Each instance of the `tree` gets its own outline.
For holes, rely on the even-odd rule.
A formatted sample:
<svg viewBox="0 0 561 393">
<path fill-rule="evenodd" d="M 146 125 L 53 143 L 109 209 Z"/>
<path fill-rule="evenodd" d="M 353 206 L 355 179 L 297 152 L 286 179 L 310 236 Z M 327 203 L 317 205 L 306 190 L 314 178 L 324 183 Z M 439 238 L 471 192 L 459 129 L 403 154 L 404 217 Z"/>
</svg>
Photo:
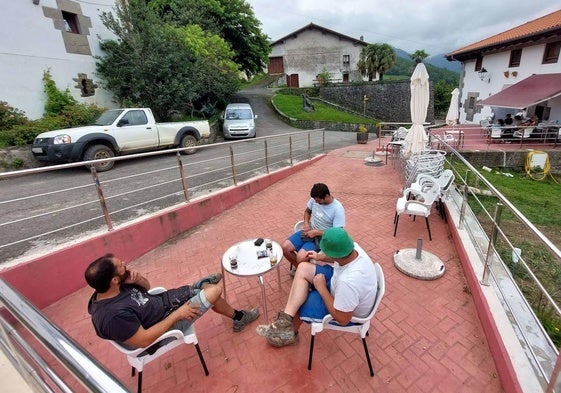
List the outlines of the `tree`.
<svg viewBox="0 0 561 393">
<path fill-rule="evenodd" d="M 101 17 L 104 25 L 116 35 L 119 39 L 100 42 L 106 56 L 98 58 L 97 69 L 104 79 L 104 84 L 115 96 L 120 103 L 125 105 L 151 107 L 158 120 L 169 120 L 175 112 L 185 113 L 226 102 L 238 87 L 238 67 L 231 59 L 232 54 L 227 44 L 218 36 L 204 31 L 198 26 L 176 27 L 162 22 L 158 14 L 148 7 L 145 0 L 118 0 L 115 9 L 115 15 L 111 13 L 103 13 Z"/>
<path fill-rule="evenodd" d="M 383 80 L 383 75 L 394 66 L 397 60 L 394 49 L 389 44 L 370 44 L 363 48 L 360 55 L 358 65 L 359 70 L 363 76 L 367 76 L 371 82 L 378 74 L 380 80 Z"/>
<path fill-rule="evenodd" d="M 455 86 L 455 85 L 447 83 L 446 81 L 440 80 L 434 84 L 434 109 L 436 114 L 441 114 L 446 113 L 450 104 L 451 98 L 451 93 Z"/>
<path fill-rule="evenodd" d="M 268 56 L 270 52 L 269 39 L 260 29 L 260 22 L 255 16 L 251 7 L 245 0 L 149 0 L 149 6 L 157 12 L 163 20 L 176 26 L 198 25 L 205 31 L 216 34 L 228 43 L 234 54 L 233 59 L 248 77 L 262 71 L 268 60 Z"/>
<path fill-rule="evenodd" d="M 410 58 L 414 61 L 422 62 L 424 59 L 430 56 L 430 54 L 429 54 L 423 50 L 416 50 L 414 53 L 410 54 Z"/>
</svg>

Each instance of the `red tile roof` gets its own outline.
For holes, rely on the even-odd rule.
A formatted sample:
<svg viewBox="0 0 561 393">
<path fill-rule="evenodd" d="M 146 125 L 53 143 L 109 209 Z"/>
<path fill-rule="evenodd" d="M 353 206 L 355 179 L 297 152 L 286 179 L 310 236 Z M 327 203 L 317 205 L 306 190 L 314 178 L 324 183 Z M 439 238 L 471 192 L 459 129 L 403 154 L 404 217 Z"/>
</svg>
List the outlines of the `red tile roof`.
<svg viewBox="0 0 561 393">
<path fill-rule="evenodd" d="M 446 54 L 447 57 L 483 49 L 501 44 L 505 44 L 514 41 L 544 33 L 549 31 L 561 29 L 561 10 L 559 10 L 511 29 L 453 51 Z"/>
</svg>

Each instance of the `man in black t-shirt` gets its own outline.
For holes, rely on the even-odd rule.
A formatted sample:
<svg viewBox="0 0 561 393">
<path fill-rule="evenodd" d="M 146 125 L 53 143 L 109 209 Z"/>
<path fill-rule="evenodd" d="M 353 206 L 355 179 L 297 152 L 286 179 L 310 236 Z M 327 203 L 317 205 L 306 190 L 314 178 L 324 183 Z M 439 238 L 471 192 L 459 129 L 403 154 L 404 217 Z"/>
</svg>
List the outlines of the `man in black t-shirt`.
<svg viewBox="0 0 561 393">
<path fill-rule="evenodd" d="M 259 316 L 259 310 L 253 309 L 240 311 L 233 308 L 221 297 L 222 289 L 218 284 L 223 275 L 217 273 L 204 278 L 191 285 L 184 286 L 156 295 L 149 294 L 150 282 L 135 270 L 127 270 L 123 262 L 112 254 L 107 254 L 91 263 L 85 273 L 86 282 L 95 290 L 89 301 L 88 308 L 96 332 L 99 337 L 115 341 L 129 348 L 147 347 L 169 329 L 180 329 L 184 331 L 210 308 L 216 312 L 233 319 L 233 331 L 237 333 Z"/>
</svg>

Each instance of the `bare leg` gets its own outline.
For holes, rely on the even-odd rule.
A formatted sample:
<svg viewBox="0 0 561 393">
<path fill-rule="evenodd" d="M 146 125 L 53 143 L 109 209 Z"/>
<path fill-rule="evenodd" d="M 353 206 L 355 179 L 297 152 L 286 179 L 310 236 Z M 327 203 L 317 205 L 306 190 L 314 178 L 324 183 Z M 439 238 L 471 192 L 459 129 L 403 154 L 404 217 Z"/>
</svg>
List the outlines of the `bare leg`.
<svg viewBox="0 0 561 393">
<path fill-rule="evenodd" d="M 294 245 L 289 240 L 285 240 L 283 244 L 282 245 L 283 252 L 283 256 L 288 260 L 291 265 L 295 266 L 297 265 L 296 258 L 296 251 Z"/>
<path fill-rule="evenodd" d="M 213 311 L 228 317 L 228 318 L 232 318 L 234 314 L 235 310 L 221 297 L 222 291 L 222 286 L 206 283 L 202 285 L 206 297 L 209 302 L 213 304 Z"/>
<path fill-rule="evenodd" d="M 313 280 L 315 273 L 315 265 L 307 262 L 301 262 L 298 266 L 292 285 L 284 312 L 294 318 L 297 314 L 299 309 L 306 300 L 309 292 L 309 285 Z"/>
</svg>

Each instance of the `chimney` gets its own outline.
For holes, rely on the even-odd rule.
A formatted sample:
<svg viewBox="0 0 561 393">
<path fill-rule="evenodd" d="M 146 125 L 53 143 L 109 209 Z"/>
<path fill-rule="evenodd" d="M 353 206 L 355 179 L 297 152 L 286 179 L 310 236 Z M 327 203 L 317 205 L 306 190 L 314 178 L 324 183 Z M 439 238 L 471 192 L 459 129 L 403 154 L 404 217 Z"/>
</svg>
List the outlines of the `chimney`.
<svg viewBox="0 0 561 393">
<path fill-rule="evenodd" d="M 364 41 L 364 37 L 362 34 L 359 39 L 361 40 L 359 41 Z"/>
</svg>

